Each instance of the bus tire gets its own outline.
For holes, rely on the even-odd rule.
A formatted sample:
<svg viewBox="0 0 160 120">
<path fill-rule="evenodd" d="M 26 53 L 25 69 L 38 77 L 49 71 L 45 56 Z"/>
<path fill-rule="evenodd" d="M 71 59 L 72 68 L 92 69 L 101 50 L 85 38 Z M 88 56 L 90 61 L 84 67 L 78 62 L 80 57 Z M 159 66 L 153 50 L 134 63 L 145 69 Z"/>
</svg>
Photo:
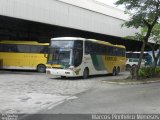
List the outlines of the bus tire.
<svg viewBox="0 0 160 120">
<path fill-rule="evenodd" d="M 134 65 L 131 66 L 136 68 L 138 66 L 139 65 L 134 64 Z"/>
<path fill-rule="evenodd" d="M 42 64 L 39 64 L 37 67 L 37 71 L 41 73 L 44 73 L 46 70 L 46 66 Z"/>
<path fill-rule="evenodd" d="M 117 72 L 116 67 L 114 67 L 112 72 L 112 76 L 116 76 L 117 74 Z"/>
<path fill-rule="evenodd" d="M 126 66 L 126 69 L 127 71 L 131 69 L 131 67 L 128 63 Z"/>
<path fill-rule="evenodd" d="M 66 79 L 66 76 L 61 76 L 62 79 Z"/>
<path fill-rule="evenodd" d="M 120 67 L 118 66 L 117 70 L 117 74 L 121 73 L 120 72 Z"/>
<path fill-rule="evenodd" d="M 83 72 L 83 79 L 87 79 L 89 76 L 89 69 L 87 68 L 85 68 Z"/>
</svg>

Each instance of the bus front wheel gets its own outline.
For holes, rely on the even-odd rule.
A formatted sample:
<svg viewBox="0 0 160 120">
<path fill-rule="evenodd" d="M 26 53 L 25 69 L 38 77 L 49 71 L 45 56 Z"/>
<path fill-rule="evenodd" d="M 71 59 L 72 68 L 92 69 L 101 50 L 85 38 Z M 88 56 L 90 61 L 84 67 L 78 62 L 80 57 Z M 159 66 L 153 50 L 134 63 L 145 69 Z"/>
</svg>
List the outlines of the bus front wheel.
<svg viewBox="0 0 160 120">
<path fill-rule="evenodd" d="M 46 70 L 46 66 L 42 64 L 41 64 L 37 66 L 37 71 L 41 73 L 44 73 Z"/>
<path fill-rule="evenodd" d="M 65 76 L 61 76 L 62 79 L 65 79 L 67 77 Z"/>
<path fill-rule="evenodd" d="M 89 76 L 89 69 L 87 68 L 85 68 L 83 74 L 83 79 L 87 79 Z"/>
<path fill-rule="evenodd" d="M 116 67 L 114 67 L 112 72 L 112 76 L 116 76 L 117 74 L 117 72 Z"/>
<path fill-rule="evenodd" d="M 121 73 L 120 72 L 120 67 L 118 66 L 117 70 L 117 74 Z"/>
<path fill-rule="evenodd" d="M 127 71 L 131 69 L 131 67 L 128 63 L 126 66 L 126 69 Z"/>
</svg>

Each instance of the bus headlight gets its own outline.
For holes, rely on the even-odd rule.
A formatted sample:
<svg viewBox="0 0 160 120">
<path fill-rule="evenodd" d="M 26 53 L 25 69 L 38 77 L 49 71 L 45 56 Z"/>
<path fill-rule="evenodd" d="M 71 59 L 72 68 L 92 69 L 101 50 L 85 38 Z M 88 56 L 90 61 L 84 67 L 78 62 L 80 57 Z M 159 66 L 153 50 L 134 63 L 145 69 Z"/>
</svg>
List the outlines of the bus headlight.
<svg viewBox="0 0 160 120">
<path fill-rule="evenodd" d="M 70 66 L 69 68 L 70 70 L 74 70 L 74 66 Z"/>
</svg>

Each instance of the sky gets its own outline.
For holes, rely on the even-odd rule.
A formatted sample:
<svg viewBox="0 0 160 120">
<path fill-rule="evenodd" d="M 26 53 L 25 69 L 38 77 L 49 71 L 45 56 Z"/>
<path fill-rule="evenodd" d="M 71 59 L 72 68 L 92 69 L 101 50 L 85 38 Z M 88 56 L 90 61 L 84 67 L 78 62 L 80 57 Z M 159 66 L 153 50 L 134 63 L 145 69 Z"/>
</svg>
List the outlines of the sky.
<svg viewBox="0 0 160 120">
<path fill-rule="evenodd" d="M 116 5 L 113 4 L 118 0 L 95 0 L 103 3 L 104 3 L 111 6 L 117 7 Z M 118 9 L 119 8 L 123 10 L 124 10 L 124 7 L 122 6 L 118 6 Z"/>
<path fill-rule="evenodd" d="M 106 4 L 113 6 L 115 6 L 114 3 L 118 0 L 97 0 L 95 1 L 99 1 Z"/>
</svg>

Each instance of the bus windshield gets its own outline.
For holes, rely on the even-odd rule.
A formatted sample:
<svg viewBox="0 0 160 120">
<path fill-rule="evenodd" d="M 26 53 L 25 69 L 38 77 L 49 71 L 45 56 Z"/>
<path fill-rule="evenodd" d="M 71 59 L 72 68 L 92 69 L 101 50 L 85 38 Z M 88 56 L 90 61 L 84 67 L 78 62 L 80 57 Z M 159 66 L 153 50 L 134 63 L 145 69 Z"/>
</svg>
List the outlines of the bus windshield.
<svg viewBox="0 0 160 120">
<path fill-rule="evenodd" d="M 61 41 L 57 41 L 53 40 L 51 44 L 49 53 L 48 58 L 48 64 L 57 64 L 62 66 L 62 68 L 67 68 L 72 65 L 75 66 L 77 66 L 81 64 L 83 53 L 83 42 L 78 40 L 74 41 L 65 41 L 59 40 Z"/>
<path fill-rule="evenodd" d="M 71 56 L 72 50 L 70 49 L 62 49 L 54 48 L 50 48 L 50 52 L 48 56 L 48 63 L 51 64 L 59 64 L 64 66 L 65 67 L 69 66 L 69 64 L 70 66 L 72 61 L 71 60 Z"/>
</svg>

